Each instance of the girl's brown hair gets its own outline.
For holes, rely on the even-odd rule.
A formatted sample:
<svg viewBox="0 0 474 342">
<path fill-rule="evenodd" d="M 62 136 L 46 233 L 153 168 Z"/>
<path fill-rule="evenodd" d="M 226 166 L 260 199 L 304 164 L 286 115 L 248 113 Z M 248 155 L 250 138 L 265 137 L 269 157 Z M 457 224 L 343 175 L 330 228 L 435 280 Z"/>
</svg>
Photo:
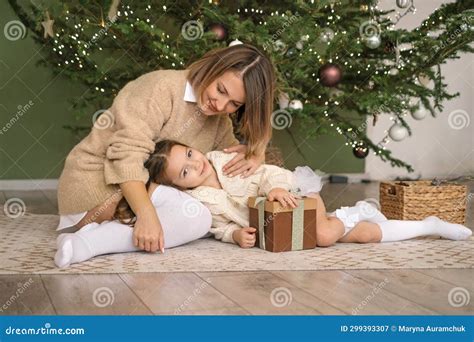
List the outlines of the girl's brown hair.
<svg viewBox="0 0 474 342">
<path fill-rule="evenodd" d="M 174 140 L 163 140 L 156 143 L 154 151 L 145 162 L 144 165 L 148 170 L 150 175 L 145 187 L 148 191 L 151 182 L 174 187 L 183 190 L 172 183 L 172 181 L 164 174 L 168 164 L 168 158 L 173 147 L 177 145 L 187 146 Z M 136 216 L 135 214 L 124 197 L 119 202 L 112 219 L 118 219 L 121 223 L 133 226 L 136 221 Z"/>
<path fill-rule="evenodd" d="M 243 79 L 246 96 L 245 104 L 238 109 L 239 114 L 243 114 L 240 131 L 248 145 L 247 156 L 263 153 L 272 135 L 271 117 L 273 110 L 273 106 L 275 83 L 275 77 L 273 65 L 265 55 L 255 47 L 247 44 L 241 44 L 228 47 L 215 49 L 208 52 L 201 58 L 190 65 L 188 79 L 200 99 L 203 92 L 215 79 L 228 71 L 233 71 Z"/>
</svg>

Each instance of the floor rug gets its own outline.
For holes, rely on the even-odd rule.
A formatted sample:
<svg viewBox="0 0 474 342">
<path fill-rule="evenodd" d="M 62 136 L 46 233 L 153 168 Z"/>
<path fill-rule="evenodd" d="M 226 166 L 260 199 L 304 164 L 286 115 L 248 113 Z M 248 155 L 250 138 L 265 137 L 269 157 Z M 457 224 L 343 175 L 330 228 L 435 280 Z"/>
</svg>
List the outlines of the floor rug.
<svg viewBox="0 0 474 342">
<path fill-rule="evenodd" d="M 431 237 L 392 243 L 377 243 L 367 244 L 339 243 L 331 247 L 300 251 L 277 253 L 267 252 L 258 248 L 242 249 L 235 245 L 217 241 L 212 238 L 201 239 L 180 247 L 165 250 L 165 254 L 141 252 L 103 255 L 79 264 L 75 264 L 66 269 L 58 269 L 53 262 L 55 251 L 55 241 L 58 234 L 55 230 L 59 219 L 58 215 L 42 215 L 27 214 L 16 218 L 12 218 L 0 215 L 0 274 L 52 274 L 161 272 L 247 271 L 266 270 L 332 270 L 357 269 L 446 268 L 474 268 L 474 239 L 463 241 L 452 241 Z"/>
</svg>

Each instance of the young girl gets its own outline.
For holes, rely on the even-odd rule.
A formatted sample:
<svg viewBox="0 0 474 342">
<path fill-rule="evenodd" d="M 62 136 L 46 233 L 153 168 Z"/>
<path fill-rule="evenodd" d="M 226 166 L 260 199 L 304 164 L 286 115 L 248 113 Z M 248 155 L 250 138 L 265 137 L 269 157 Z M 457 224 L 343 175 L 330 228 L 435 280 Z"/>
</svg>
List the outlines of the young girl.
<svg viewBox="0 0 474 342">
<path fill-rule="evenodd" d="M 297 207 L 297 196 L 314 197 L 317 201 L 317 245 L 323 247 L 329 246 L 337 242 L 355 242 L 362 243 L 399 241 L 427 235 L 439 235 L 444 238 L 454 240 L 467 239 L 472 233 L 470 229 L 461 225 L 445 222 L 434 216 L 418 221 L 387 220 L 385 216 L 368 202 L 358 201 L 354 207 L 343 207 L 327 215 L 323 201 L 318 193 L 321 188 L 321 179 L 307 167 L 299 167 L 293 172 L 271 165 L 262 165 L 248 178 L 225 176 L 221 170 L 223 165 L 233 158 L 233 155 L 217 151 L 210 152 L 205 155 L 195 149 L 171 140 L 164 140 L 157 143 L 154 152 L 145 163 L 145 167 L 149 170 L 150 178 L 146 185 L 150 189 L 156 188 L 160 184 L 187 191 L 190 195 L 204 204 L 212 213 L 212 226 L 210 231 L 216 239 L 237 244 L 244 249 L 255 246 L 256 227 L 249 227 L 247 200 L 251 196 L 267 196 L 269 200 L 279 202 L 284 206 Z M 115 221 L 106 223 L 121 230 L 130 229 L 123 224 L 133 224 L 136 217 L 124 199 L 119 203 L 115 216 L 121 223 Z M 101 232 L 111 228 L 98 225 L 82 232 L 83 240 L 92 245 L 101 245 Z M 82 261 L 76 254 L 82 254 L 84 247 L 78 246 L 69 250 L 67 263 Z M 68 236 L 59 236 L 58 241 L 58 253 L 64 255 L 62 242 L 66 238 L 74 240 Z M 185 215 L 186 208 L 182 208 Z"/>
</svg>

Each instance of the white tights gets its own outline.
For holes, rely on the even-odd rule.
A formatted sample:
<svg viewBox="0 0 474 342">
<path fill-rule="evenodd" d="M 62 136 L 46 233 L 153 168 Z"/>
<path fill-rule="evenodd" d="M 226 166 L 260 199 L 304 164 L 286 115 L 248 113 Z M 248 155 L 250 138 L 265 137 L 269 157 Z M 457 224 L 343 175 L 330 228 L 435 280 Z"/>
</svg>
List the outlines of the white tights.
<svg viewBox="0 0 474 342">
<path fill-rule="evenodd" d="M 185 193 L 170 187 L 159 185 L 151 195 L 151 200 L 156 210 L 163 229 L 165 249 L 182 245 L 205 236 L 210 230 L 212 218 L 208 209 L 201 203 Z M 71 264 L 81 262 L 102 254 L 129 252 L 141 250 L 133 245 L 133 228 L 117 221 L 105 221 L 99 224 L 94 222 L 86 225 L 76 232 L 60 234 L 57 239 L 57 251 L 54 259 L 57 267 L 67 267 Z"/>
</svg>

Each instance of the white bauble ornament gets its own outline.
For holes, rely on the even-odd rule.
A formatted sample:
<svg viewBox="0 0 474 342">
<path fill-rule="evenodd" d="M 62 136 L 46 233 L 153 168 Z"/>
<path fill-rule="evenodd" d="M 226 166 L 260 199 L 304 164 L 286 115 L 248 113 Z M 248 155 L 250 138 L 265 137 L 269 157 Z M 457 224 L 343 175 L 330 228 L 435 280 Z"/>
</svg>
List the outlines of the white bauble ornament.
<svg viewBox="0 0 474 342">
<path fill-rule="evenodd" d="M 425 118 L 426 117 L 428 113 L 428 109 L 426 108 L 422 102 L 420 102 L 419 105 L 418 109 L 416 110 L 412 113 L 412 117 L 417 120 L 421 120 Z"/>
<path fill-rule="evenodd" d="M 417 78 L 419 83 L 425 87 L 429 88 L 432 84 L 431 83 L 431 78 L 427 75 L 423 73 L 420 73 Z"/>
<path fill-rule="evenodd" d="M 333 30 L 329 28 L 325 28 L 321 33 L 319 39 L 321 42 L 326 43 L 330 42 L 333 38 L 334 38 L 335 34 Z"/>
<path fill-rule="evenodd" d="M 231 46 L 243 44 L 243 42 L 239 41 L 241 40 L 236 39 L 234 40 L 229 43 L 229 47 Z"/>
<path fill-rule="evenodd" d="M 288 107 L 291 109 L 300 110 L 304 109 L 303 108 L 303 103 L 299 100 L 293 100 L 291 101 L 290 102 Z"/>
<path fill-rule="evenodd" d="M 400 141 L 404 139 L 408 136 L 408 130 L 402 125 L 398 123 L 395 123 L 389 130 L 389 135 L 392 140 L 396 141 Z"/>
<path fill-rule="evenodd" d="M 410 4 L 410 0 L 396 0 L 396 5 L 400 8 L 407 8 Z"/>
<path fill-rule="evenodd" d="M 393 68 L 389 70 L 389 74 L 394 76 L 398 74 L 399 72 L 398 68 Z"/>
<path fill-rule="evenodd" d="M 296 48 L 300 50 L 303 49 L 303 43 L 302 41 L 298 41 L 295 45 Z"/>
<path fill-rule="evenodd" d="M 380 46 L 381 42 L 381 39 L 379 35 L 373 35 L 366 38 L 365 39 L 365 43 L 369 48 L 374 49 Z"/>
<path fill-rule="evenodd" d="M 278 51 L 283 54 L 286 51 L 287 47 L 285 43 L 279 39 L 273 43 L 273 47 L 275 51 Z"/>
<path fill-rule="evenodd" d="M 288 107 L 289 103 L 289 97 L 287 93 L 281 93 L 278 98 L 279 103 L 279 107 L 280 109 L 284 109 Z"/>
</svg>

